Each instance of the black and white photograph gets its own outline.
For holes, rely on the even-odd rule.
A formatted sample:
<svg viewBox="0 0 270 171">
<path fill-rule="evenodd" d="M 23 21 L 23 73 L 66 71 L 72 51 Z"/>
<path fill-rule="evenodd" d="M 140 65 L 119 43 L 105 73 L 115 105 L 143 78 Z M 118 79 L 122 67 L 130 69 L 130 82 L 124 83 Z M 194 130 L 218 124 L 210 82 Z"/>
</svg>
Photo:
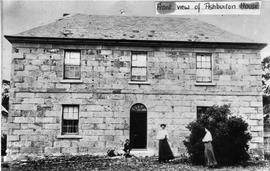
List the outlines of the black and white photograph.
<svg viewBox="0 0 270 171">
<path fill-rule="evenodd" d="M 1 165 L 1 171 L 89 171 L 154 171 L 158 170 L 167 171 L 270 171 L 270 1 L 264 0 L 99 0 L 0 0 L 1 6 Z"/>
</svg>

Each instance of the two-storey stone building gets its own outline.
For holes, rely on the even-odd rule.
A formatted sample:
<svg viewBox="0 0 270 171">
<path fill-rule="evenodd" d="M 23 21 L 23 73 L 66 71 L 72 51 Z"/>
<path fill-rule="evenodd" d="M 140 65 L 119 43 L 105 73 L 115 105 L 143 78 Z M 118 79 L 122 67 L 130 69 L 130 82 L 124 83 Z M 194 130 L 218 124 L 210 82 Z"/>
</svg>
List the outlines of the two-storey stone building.
<svg viewBox="0 0 270 171">
<path fill-rule="evenodd" d="M 249 129 L 253 137 L 250 143 L 250 148 L 259 154 L 263 154 L 263 119 L 261 89 L 261 75 L 260 56 L 259 52 L 265 45 L 227 32 L 212 25 L 193 19 L 180 18 L 115 16 L 98 16 L 78 14 L 77 15 L 64 17 L 50 24 L 31 29 L 17 35 L 5 36 L 12 44 L 11 106 L 10 106 L 8 140 L 8 156 L 12 159 L 20 156 L 32 154 L 38 155 L 49 154 L 104 153 L 109 148 L 120 147 L 126 139 L 130 139 L 135 150 L 145 151 L 150 154 L 157 152 L 156 132 L 162 122 L 167 124 L 173 151 L 176 155 L 186 150 L 182 142 L 189 133 L 185 126 L 196 118 L 206 106 L 229 104 L 234 114 L 242 117 L 250 124 Z"/>
</svg>

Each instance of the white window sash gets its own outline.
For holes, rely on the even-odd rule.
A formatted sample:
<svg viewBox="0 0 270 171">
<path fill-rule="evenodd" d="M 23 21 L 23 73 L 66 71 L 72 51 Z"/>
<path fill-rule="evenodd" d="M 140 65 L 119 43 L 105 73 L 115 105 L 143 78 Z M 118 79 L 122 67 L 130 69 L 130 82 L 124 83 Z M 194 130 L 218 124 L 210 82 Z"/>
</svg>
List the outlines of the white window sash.
<svg viewBox="0 0 270 171">
<path fill-rule="evenodd" d="M 146 67 L 146 61 L 147 63 L 146 58 L 146 54 L 133 54 L 132 57 L 132 67 L 137 67 L 135 66 L 140 67 Z"/>
<path fill-rule="evenodd" d="M 65 106 L 64 108 L 63 115 L 63 119 L 68 120 L 78 120 L 79 118 L 79 114 L 78 107 L 76 106 Z"/>
<path fill-rule="evenodd" d="M 196 57 L 196 81 L 199 82 L 211 82 L 212 80 L 212 59 L 211 55 L 207 54 L 197 54 Z"/>
<path fill-rule="evenodd" d="M 65 54 L 65 65 L 80 65 L 80 52 L 78 52 L 66 51 Z"/>
</svg>

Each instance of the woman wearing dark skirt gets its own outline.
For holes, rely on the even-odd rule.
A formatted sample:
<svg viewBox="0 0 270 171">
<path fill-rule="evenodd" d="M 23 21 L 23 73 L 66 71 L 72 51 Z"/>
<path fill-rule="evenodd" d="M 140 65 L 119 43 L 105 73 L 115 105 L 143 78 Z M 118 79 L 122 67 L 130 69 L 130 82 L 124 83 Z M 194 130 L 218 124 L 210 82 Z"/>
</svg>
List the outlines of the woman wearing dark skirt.
<svg viewBox="0 0 270 171">
<path fill-rule="evenodd" d="M 162 124 L 160 125 L 161 129 L 158 133 L 157 136 L 158 141 L 159 139 L 159 160 L 160 164 L 162 162 L 166 162 L 172 159 L 174 159 L 174 157 L 168 142 L 167 139 L 168 141 L 168 133 L 165 128 L 166 128 L 166 125 L 164 124 Z"/>
<path fill-rule="evenodd" d="M 205 128 L 205 131 L 206 133 L 203 139 L 202 140 L 204 144 L 204 150 L 205 160 L 206 166 L 211 167 L 209 168 L 214 167 L 218 164 L 217 163 L 214 152 L 213 147 L 211 141 L 212 143 L 212 136 L 209 130 Z"/>
</svg>

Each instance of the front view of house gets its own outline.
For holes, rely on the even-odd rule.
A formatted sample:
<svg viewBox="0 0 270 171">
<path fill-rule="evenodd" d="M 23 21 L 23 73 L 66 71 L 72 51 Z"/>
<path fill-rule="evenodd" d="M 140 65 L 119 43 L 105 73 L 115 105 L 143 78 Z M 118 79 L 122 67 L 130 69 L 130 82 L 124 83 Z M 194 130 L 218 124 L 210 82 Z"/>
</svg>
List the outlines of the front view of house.
<svg viewBox="0 0 270 171">
<path fill-rule="evenodd" d="M 249 124 L 249 129 L 252 135 L 250 146 L 251 150 L 261 155 L 263 154 L 263 113 L 262 109 L 260 51 L 265 45 L 227 32 L 216 27 L 198 20 L 182 18 L 115 16 L 99 16 L 79 14 L 71 16 L 66 16 L 50 24 L 42 26 L 11 36 L 5 36 L 13 46 L 12 53 L 11 100 L 9 118 L 8 145 L 8 157 L 12 160 L 25 155 L 66 154 L 104 154 L 110 148 L 121 148 L 125 139 L 131 139 L 134 150 L 154 155 L 158 149 L 156 134 L 161 123 L 167 124 L 171 146 L 176 156 L 186 151 L 182 141 L 189 135 L 186 125 L 200 116 L 207 107 L 214 105 L 230 104 L 233 114 L 243 117 Z"/>
</svg>

